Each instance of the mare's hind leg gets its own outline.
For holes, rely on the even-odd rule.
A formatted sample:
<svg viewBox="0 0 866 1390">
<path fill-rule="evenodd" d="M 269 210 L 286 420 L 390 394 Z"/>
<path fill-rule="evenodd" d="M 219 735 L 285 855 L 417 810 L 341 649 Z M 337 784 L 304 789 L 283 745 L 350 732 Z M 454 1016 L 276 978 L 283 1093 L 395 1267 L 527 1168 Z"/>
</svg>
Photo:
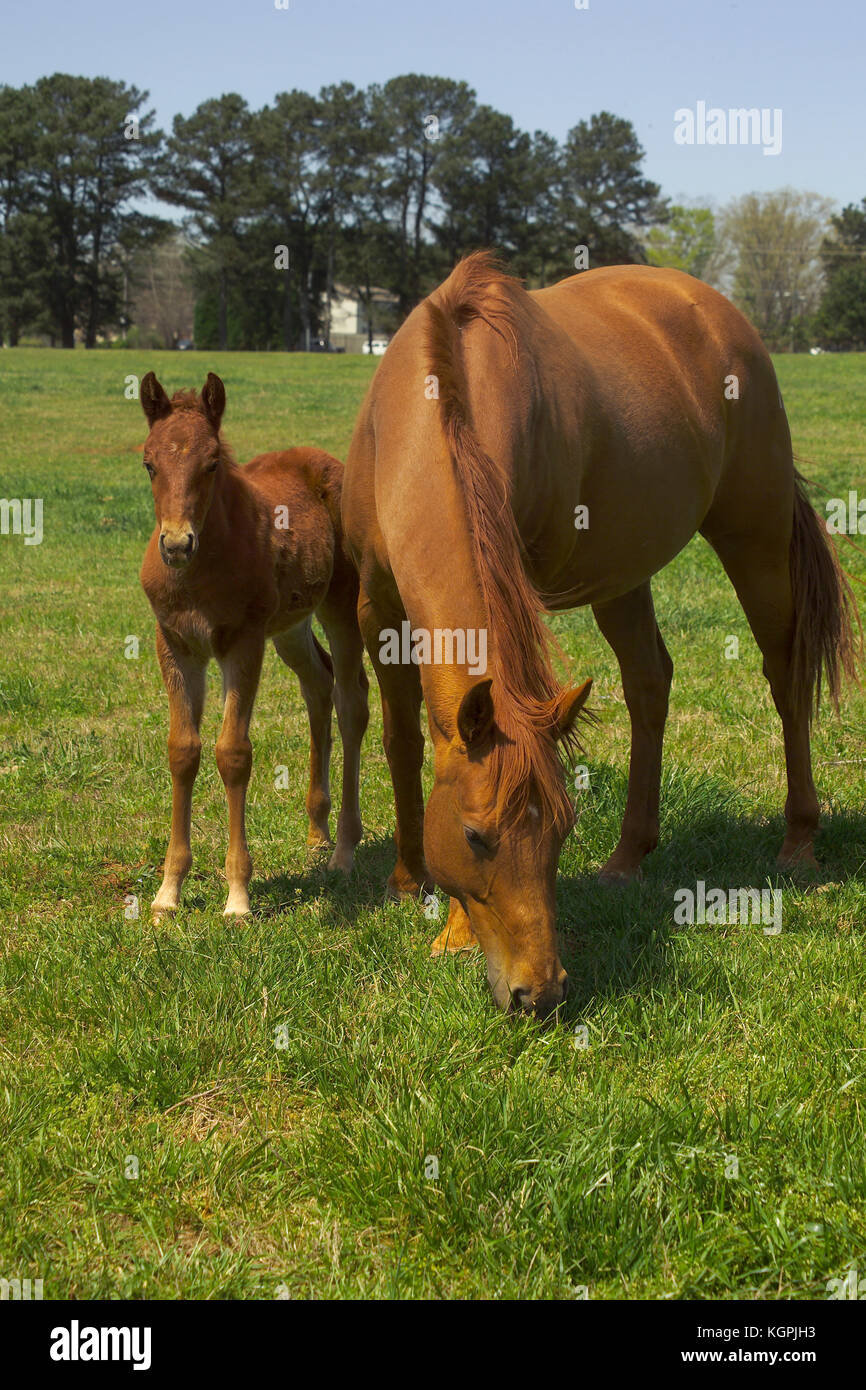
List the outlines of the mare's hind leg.
<svg viewBox="0 0 866 1390">
<path fill-rule="evenodd" d="M 642 858 L 657 846 L 659 835 L 659 803 L 663 739 L 673 665 L 656 623 L 649 581 L 629 593 L 607 603 L 593 605 L 595 620 L 619 661 L 625 698 L 631 721 L 631 749 L 627 801 L 619 843 L 599 875 L 601 883 L 618 883 L 638 876 Z"/>
<path fill-rule="evenodd" d="M 335 702 L 342 746 L 343 766 L 340 813 L 338 818 L 336 846 L 328 867 L 349 874 L 353 863 L 355 847 L 363 835 L 359 798 L 360 762 L 361 743 L 368 724 L 368 681 L 363 663 L 363 644 L 357 618 L 357 579 L 349 592 L 330 592 L 317 613 L 328 637 L 335 681 Z"/>
<path fill-rule="evenodd" d="M 331 806 L 329 776 L 331 745 L 331 719 L 334 683 L 331 660 L 313 634 L 310 619 L 305 620 L 273 638 L 274 645 L 280 657 L 298 676 L 302 695 L 308 711 L 310 731 L 310 756 L 308 788 L 305 801 L 309 822 L 307 845 L 311 848 L 330 847 L 329 816 Z"/>
<path fill-rule="evenodd" d="M 763 657 L 763 667 L 783 729 L 788 790 L 785 811 L 788 832 L 777 861 L 782 868 L 798 863 L 815 866 L 813 844 L 819 818 L 819 805 L 812 777 L 808 705 L 801 701 L 798 709 L 793 697 L 791 658 L 795 615 L 790 573 L 788 533 L 778 534 L 768 525 L 759 533 L 737 534 L 721 525 L 711 512 L 701 531 L 714 548 L 732 582 Z"/>
</svg>

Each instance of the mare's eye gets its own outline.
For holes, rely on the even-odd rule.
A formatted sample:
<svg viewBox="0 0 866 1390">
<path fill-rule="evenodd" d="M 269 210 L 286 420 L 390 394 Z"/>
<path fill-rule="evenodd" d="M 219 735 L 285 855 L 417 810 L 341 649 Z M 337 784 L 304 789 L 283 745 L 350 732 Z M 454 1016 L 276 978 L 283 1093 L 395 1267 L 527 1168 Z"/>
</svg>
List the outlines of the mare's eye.
<svg viewBox="0 0 866 1390">
<path fill-rule="evenodd" d="M 474 849 L 483 850 L 487 847 L 482 837 L 477 830 L 467 824 L 464 828 L 464 835 L 469 845 Z"/>
<path fill-rule="evenodd" d="M 151 480 L 155 477 L 155 470 L 153 466 L 150 462 L 145 460 L 144 462 L 144 466 Z"/>
</svg>

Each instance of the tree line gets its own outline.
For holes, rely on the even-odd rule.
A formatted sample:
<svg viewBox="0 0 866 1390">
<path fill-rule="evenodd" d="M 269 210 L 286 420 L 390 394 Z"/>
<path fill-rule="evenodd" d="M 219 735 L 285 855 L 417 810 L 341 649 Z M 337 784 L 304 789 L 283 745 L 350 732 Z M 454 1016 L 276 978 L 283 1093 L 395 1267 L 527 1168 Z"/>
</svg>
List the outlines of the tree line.
<svg viewBox="0 0 866 1390">
<path fill-rule="evenodd" d="M 542 131 L 522 132 L 509 116 L 481 103 L 466 82 L 409 73 L 361 90 L 347 82 L 325 87 L 316 95 L 293 89 L 255 112 L 238 93 L 208 100 L 161 132 L 145 92 L 119 81 L 57 74 L 23 87 L 0 86 L 0 333 L 9 346 L 35 334 L 71 348 L 78 334 L 90 348 L 110 333 L 134 342 L 136 303 L 158 264 L 171 284 L 192 286 L 196 344 L 201 348 L 295 349 L 328 332 L 330 299 L 338 283 L 365 305 L 371 334 L 382 288 L 393 296 L 392 327 L 470 250 L 490 246 L 531 286 L 550 282 L 583 267 L 635 261 L 678 266 L 729 291 L 774 347 L 802 347 L 815 337 L 829 346 L 866 347 L 866 202 L 834 216 L 829 201 L 808 193 L 748 195 L 719 211 L 674 205 L 642 171 L 644 153 L 631 122 L 605 111 L 578 121 L 561 143 Z M 174 217 L 144 211 L 163 203 Z"/>
</svg>

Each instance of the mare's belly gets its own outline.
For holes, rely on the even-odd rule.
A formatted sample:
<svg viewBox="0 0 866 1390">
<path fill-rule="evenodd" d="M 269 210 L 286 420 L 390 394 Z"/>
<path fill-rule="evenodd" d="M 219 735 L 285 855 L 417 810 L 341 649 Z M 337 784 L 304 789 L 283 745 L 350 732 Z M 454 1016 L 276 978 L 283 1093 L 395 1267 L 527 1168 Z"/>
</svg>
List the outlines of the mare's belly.
<svg viewBox="0 0 866 1390">
<path fill-rule="evenodd" d="M 592 478 L 580 487 L 578 501 L 562 498 L 548 510 L 549 524 L 533 539 L 530 549 L 534 579 L 550 608 L 559 609 L 605 602 L 629 592 L 666 566 L 695 535 L 712 501 L 712 480 L 698 472 L 688 477 L 674 469 L 672 479 L 613 484 L 611 478 L 594 486 Z"/>
</svg>

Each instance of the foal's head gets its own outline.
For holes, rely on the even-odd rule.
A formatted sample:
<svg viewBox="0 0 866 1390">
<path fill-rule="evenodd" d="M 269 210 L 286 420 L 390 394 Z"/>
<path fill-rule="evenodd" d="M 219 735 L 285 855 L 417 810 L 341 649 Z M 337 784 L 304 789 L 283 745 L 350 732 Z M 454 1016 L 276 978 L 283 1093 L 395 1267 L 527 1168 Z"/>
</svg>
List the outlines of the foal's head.
<svg viewBox="0 0 866 1390">
<path fill-rule="evenodd" d="M 167 566 L 178 568 L 188 564 L 198 548 L 200 535 L 211 501 L 221 458 L 219 431 L 225 404 L 225 388 L 219 377 L 210 372 L 200 395 L 179 392 L 170 400 L 152 371 L 142 379 L 140 390 L 141 403 L 150 428 L 144 447 L 143 462 L 151 480 L 159 535 L 159 553 Z"/>
<path fill-rule="evenodd" d="M 558 740 L 573 741 L 576 721 L 589 693 L 591 682 L 561 691 L 549 710 L 549 722 L 533 729 L 525 724 L 519 738 L 511 737 L 497 724 L 494 683 L 486 679 L 469 688 L 460 704 L 454 737 L 435 739 L 435 781 L 425 810 L 424 842 L 426 862 L 439 885 L 461 902 L 486 957 L 488 978 L 496 1003 L 506 1011 L 523 1010 L 545 1018 L 565 999 L 568 978 L 559 958 L 555 916 L 555 878 L 562 843 L 574 820 L 556 747 Z"/>
</svg>

